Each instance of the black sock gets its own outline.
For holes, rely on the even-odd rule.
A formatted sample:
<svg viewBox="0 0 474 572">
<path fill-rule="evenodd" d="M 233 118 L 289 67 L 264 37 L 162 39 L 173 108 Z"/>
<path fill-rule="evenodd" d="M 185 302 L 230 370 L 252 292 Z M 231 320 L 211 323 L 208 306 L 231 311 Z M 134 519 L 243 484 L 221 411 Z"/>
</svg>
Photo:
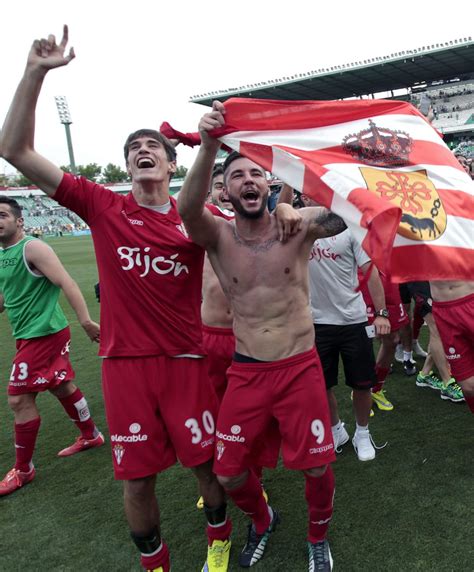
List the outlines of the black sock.
<svg viewBox="0 0 474 572">
<path fill-rule="evenodd" d="M 152 530 L 145 534 L 138 534 L 131 531 L 131 537 L 138 549 L 142 554 L 151 554 L 157 551 L 161 544 L 161 537 L 157 527 L 152 529 Z"/>
<path fill-rule="evenodd" d="M 226 520 L 226 509 L 227 505 L 225 502 L 217 508 L 211 508 L 204 504 L 204 510 L 208 523 L 212 525 L 218 525 L 224 523 Z"/>
</svg>

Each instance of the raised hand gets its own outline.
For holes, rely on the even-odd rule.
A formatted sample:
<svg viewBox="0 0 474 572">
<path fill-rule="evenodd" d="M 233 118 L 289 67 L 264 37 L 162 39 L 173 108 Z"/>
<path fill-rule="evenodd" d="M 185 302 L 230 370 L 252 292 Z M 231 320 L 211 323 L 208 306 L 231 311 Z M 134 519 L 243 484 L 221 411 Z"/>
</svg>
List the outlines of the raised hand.
<svg viewBox="0 0 474 572">
<path fill-rule="evenodd" d="M 202 145 L 206 147 L 219 147 L 220 143 L 217 139 L 213 138 L 209 135 L 209 131 L 220 127 L 225 124 L 224 113 L 225 115 L 225 108 L 222 102 L 216 100 L 213 103 L 211 112 L 205 114 L 201 119 L 199 123 L 198 128 L 201 138 Z"/>
<path fill-rule="evenodd" d="M 67 65 L 75 56 L 74 50 L 71 46 L 68 53 L 65 54 L 68 41 L 68 26 L 64 24 L 62 40 L 58 46 L 54 35 L 49 35 L 47 39 L 43 38 L 39 40 L 34 41 L 28 56 L 27 67 L 34 68 L 39 68 L 45 71 Z"/>
</svg>

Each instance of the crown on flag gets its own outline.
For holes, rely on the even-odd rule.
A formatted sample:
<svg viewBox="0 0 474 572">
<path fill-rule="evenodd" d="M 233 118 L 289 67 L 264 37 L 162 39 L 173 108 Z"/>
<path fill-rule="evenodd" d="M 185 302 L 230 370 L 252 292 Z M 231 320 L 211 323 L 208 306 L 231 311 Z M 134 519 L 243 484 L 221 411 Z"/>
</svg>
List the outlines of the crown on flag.
<svg viewBox="0 0 474 572">
<path fill-rule="evenodd" d="M 369 164 L 383 166 L 399 166 L 407 164 L 409 160 L 409 155 L 412 149 L 412 139 L 408 133 L 397 130 L 391 130 L 387 128 L 378 128 L 373 120 L 369 119 L 369 128 L 361 131 L 359 133 L 347 135 L 343 140 L 343 149 L 355 159 Z"/>
</svg>

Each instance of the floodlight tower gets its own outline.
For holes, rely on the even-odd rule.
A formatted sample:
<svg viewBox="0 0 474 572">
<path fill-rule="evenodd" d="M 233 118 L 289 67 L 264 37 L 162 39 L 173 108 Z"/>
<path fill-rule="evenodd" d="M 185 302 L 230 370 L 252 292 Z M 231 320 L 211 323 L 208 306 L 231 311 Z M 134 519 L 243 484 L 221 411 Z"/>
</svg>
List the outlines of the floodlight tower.
<svg viewBox="0 0 474 572">
<path fill-rule="evenodd" d="M 70 112 L 67 101 L 65 96 L 55 96 L 55 100 L 60 120 L 60 122 L 64 125 L 66 133 L 67 142 L 71 172 L 74 174 L 77 172 L 75 162 L 72 143 L 70 128 L 72 121 Z"/>
</svg>

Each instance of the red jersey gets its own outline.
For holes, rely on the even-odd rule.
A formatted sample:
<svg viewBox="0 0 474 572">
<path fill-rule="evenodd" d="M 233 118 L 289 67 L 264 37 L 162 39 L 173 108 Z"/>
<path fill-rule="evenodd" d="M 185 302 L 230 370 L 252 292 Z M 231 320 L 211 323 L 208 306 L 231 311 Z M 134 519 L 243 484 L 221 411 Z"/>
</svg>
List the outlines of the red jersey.
<svg viewBox="0 0 474 572">
<path fill-rule="evenodd" d="M 65 174 L 54 196 L 55 200 L 78 214 L 91 228 L 99 274 L 101 289 L 101 337 L 99 355 L 110 357 L 193 354 L 203 354 L 200 309 L 204 250 L 189 239 L 176 207 L 176 201 L 171 197 L 171 210 L 166 215 L 138 205 L 132 193 L 123 196 L 81 177 Z"/>
</svg>

